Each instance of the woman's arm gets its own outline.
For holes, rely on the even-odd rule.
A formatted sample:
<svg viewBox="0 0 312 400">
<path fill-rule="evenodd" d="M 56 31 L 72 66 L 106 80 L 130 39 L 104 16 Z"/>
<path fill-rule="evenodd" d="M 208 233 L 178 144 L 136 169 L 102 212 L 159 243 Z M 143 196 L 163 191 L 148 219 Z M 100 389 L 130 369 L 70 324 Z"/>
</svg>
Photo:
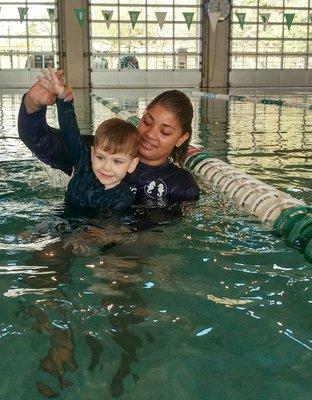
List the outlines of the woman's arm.
<svg viewBox="0 0 312 400">
<path fill-rule="evenodd" d="M 46 117 L 46 105 L 40 104 L 36 101 L 36 95 L 41 93 L 38 91 L 31 90 L 39 83 L 36 83 L 28 93 L 24 95 L 21 104 L 18 117 L 18 132 L 20 138 L 24 143 L 38 158 L 40 160 L 53 168 L 59 169 L 71 176 L 73 166 L 68 154 L 62 138 L 59 133 L 59 130 L 51 127 L 47 124 Z M 32 114 L 28 112 L 32 110 Z M 35 92 L 35 98 L 33 95 Z"/>
</svg>

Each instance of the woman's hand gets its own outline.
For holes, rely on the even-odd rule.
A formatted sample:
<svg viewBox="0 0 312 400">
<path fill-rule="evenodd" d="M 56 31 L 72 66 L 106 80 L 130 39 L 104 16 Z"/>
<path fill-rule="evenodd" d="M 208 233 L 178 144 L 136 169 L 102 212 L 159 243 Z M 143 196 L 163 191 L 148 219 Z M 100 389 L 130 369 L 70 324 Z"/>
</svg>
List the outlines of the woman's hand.
<svg viewBox="0 0 312 400">
<path fill-rule="evenodd" d="M 64 76 L 63 71 L 55 71 L 50 68 L 46 69 L 42 69 L 41 72 L 44 75 L 38 78 L 38 82 L 42 87 L 42 88 L 46 90 L 55 98 L 63 99 L 67 101 L 73 100 L 73 94 L 70 85 L 66 85 Z"/>
<path fill-rule="evenodd" d="M 53 89 L 53 85 L 49 85 L 49 80 L 51 79 L 46 79 L 44 74 L 44 76 L 40 77 L 36 83 L 32 86 L 26 95 L 24 101 L 25 106 L 27 114 L 33 113 L 39 110 L 45 106 L 54 104 L 56 99 L 57 95 Z M 64 74 L 63 70 L 57 70 L 53 71 L 54 77 L 58 79 L 58 85 L 65 86 Z M 69 101 L 73 99 L 73 94 L 71 89 L 69 85 L 65 87 L 66 89 L 66 95 L 65 100 Z"/>
</svg>

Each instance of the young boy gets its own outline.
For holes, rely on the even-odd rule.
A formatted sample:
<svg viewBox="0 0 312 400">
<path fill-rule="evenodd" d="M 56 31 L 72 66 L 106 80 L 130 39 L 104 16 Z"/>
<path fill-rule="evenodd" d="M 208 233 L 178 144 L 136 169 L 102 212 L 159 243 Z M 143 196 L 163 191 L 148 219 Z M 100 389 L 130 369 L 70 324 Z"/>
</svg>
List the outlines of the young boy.
<svg viewBox="0 0 312 400">
<path fill-rule="evenodd" d="M 134 200 L 134 194 L 128 184 L 122 181 L 126 174 L 134 171 L 139 160 L 137 156 L 139 141 L 139 134 L 136 128 L 129 123 L 118 118 L 109 119 L 101 123 L 95 132 L 94 145 L 91 149 L 91 156 L 81 138 L 72 102 L 73 96 L 70 86 L 65 86 L 64 78 L 50 69 L 42 71 L 44 76 L 39 79 L 40 83 L 54 92 L 57 97 L 56 101 L 60 128 L 60 132 L 66 145 L 68 153 L 74 166 L 74 173 L 68 185 L 65 195 L 65 204 L 100 210 L 124 210 L 130 207 Z"/>
</svg>

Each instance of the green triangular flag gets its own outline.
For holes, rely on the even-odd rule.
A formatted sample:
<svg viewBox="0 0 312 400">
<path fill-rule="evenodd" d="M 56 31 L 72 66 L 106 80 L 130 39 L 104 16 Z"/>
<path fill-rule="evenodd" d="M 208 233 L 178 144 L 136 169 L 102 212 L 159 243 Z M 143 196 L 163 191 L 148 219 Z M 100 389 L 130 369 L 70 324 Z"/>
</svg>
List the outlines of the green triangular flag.
<svg viewBox="0 0 312 400">
<path fill-rule="evenodd" d="M 140 12 L 141 11 L 129 11 L 130 20 L 132 25 L 132 28 L 134 28 L 138 19 Z"/>
<path fill-rule="evenodd" d="M 286 20 L 286 24 L 288 28 L 289 31 L 290 29 L 290 28 L 292 25 L 295 15 L 295 13 L 285 13 L 284 15 Z"/>
<path fill-rule="evenodd" d="M 78 8 L 73 10 L 75 11 L 74 12 L 78 21 L 81 27 L 83 25 L 85 20 L 86 14 L 86 9 Z"/>
<path fill-rule="evenodd" d="M 183 12 L 183 15 L 187 24 L 188 29 L 189 31 L 193 20 L 194 14 L 194 12 Z"/>
<path fill-rule="evenodd" d="M 108 10 L 102 10 L 102 14 L 107 27 L 109 29 L 113 13 L 113 11 L 112 10 L 106 11 Z"/>
<path fill-rule="evenodd" d="M 238 17 L 239 24 L 242 30 L 244 26 L 246 13 L 236 13 L 237 19 Z"/>
<path fill-rule="evenodd" d="M 47 11 L 50 19 L 52 22 L 55 18 L 55 9 L 53 8 L 47 8 Z"/>
<path fill-rule="evenodd" d="M 23 22 L 28 11 L 28 7 L 19 7 L 18 9 L 20 20 L 20 22 Z"/>
<path fill-rule="evenodd" d="M 269 13 L 260 13 L 259 16 L 260 14 L 260 18 L 263 24 L 263 28 L 265 28 L 262 30 L 266 30 L 267 25 L 271 14 Z"/>
</svg>

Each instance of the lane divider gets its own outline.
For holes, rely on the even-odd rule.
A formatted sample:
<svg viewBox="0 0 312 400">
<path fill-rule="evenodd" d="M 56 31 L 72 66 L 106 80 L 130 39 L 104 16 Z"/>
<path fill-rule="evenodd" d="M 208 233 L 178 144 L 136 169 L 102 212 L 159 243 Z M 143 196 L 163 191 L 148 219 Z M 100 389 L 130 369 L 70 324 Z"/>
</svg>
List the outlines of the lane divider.
<svg viewBox="0 0 312 400">
<path fill-rule="evenodd" d="M 215 158 L 208 152 L 194 147 L 190 147 L 185 165 L 196 174 L 225 194 L 225 196 L 235 202 L 243 212 L 258 218 L 264 223 L 269 224 L 273 227 L 273 233 L 285 239 L 287 245 L 298 249 L 305 254 L 307 260 L 312 262 L 312 207 L 308 206 L 304 201 L 297 199 L 251 176 L 219 159 Z M 93 97 L 118 116 L 137 126 L 139 124 L 140 118 L 136 115 L 131 114 L 96 95 L 92 94 Z"/>
<path fill-rule="evenodd" d="M 192 94 L 195 97 L 203 97 L 207 99 L 217 99 L 227 101 L 251 102 L 260 104 L 281 106 L 291 108 L 298 108 L 312 110 L 312 104 L 302 103 L 299 104 L 287 102 L 286 100 L 277 99 L 269 98 L 260 98 L 252 96 L 242 95 L 235 95 L 217 94 L 205 92 L 194 91 Z"/>
</svg>

